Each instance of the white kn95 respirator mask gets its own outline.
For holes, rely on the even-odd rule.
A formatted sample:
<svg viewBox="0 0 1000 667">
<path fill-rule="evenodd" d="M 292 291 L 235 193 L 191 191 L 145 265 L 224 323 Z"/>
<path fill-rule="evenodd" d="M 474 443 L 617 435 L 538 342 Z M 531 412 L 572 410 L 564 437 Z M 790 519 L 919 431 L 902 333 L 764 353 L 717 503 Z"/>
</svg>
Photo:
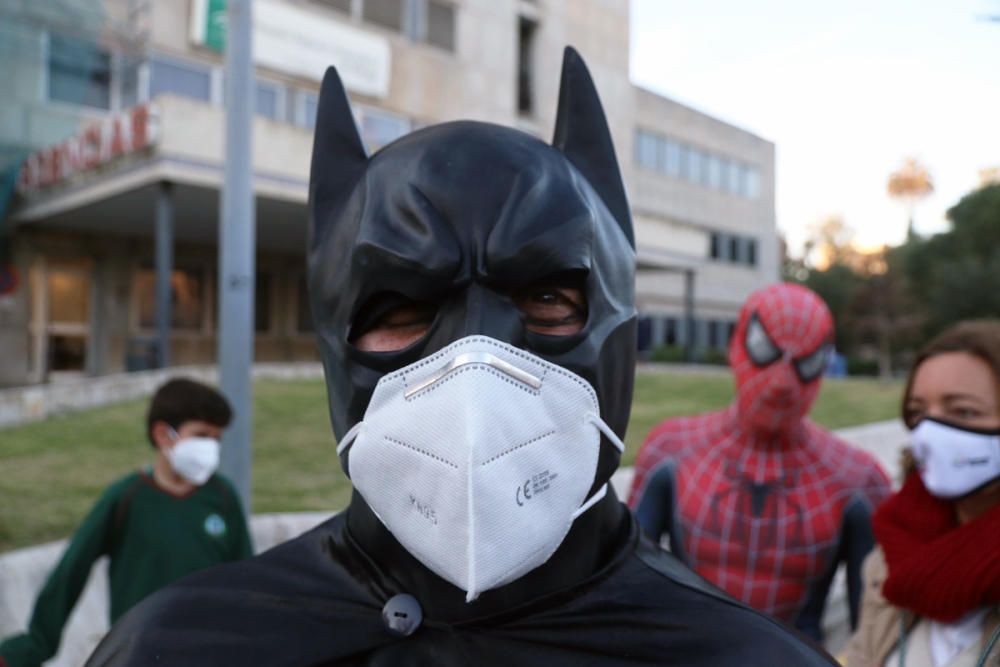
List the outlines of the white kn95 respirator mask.
<svg viewBox="0 0 1000 667">
<path fill-rule="evenodd" d="M 600 417 L 596 393 L 590 384 L 572 372 L 525 351 L 482 335 L 463 338 L 433 355 L 380 378 L 364 416 L 340 441 L 338 454 L 350 446 L 348 469 L 353 485 L 392 535 L 427 568 L 466 592 L 470 602 L 482 592 L 512 582 L 547 561 L 563 541 L 575 519 L 606 494 L 606 484 L 588 498 L 597 470 L 602 432 L 621 451 L 625 446 Z"/>
</svg>

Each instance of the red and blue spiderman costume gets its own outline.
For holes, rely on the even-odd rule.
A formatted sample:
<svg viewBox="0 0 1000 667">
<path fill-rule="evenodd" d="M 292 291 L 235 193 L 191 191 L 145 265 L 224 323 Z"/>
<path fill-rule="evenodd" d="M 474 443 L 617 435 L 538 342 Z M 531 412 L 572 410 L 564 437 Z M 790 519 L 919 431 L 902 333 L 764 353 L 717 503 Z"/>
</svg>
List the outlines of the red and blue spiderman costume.
<svg viewBox="0 0 1000 667">
<path fill-rule="evenodd" d="M 795 284 L 779 284 L 754 292 L 743 306 L 728 350 L 736 386 L 735 402 L 720 412 L 666 420 L 651 431 L 639 453 L 629 502 L 645 532 L 655 540 L 668 538 L 671 551 L 696 571 L 737 599 L 795 626 L 815 639 L 822 639 L 821 616 L 838 564 L 846 564 L 851 626 L 855 627 L 861 591 L 861 562 L 874 544 L 870 518 L 876 506 L 891 493 L 889 480 L 874 459 L 811 422 L 806 416 L 817 395 L 832 346 L 833 320 L 826 305 L 814 292 Z"/>
</svg>

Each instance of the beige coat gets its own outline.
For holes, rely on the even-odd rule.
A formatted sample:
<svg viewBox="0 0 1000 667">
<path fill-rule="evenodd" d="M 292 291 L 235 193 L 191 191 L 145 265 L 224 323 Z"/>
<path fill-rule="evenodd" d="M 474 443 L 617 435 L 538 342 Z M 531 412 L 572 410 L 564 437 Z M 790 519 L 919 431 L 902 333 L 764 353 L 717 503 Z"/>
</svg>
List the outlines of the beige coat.
<svg viewBox="0 0 1000 667">
<path fill-rule="evenodd" d="M 849 644 L 846 656 L 846 666 L 851 667 L 883 667 L 885 661 L 895 648 L 899 638 L 901 612 L 908 633 L 919 620 L 914 614 L 900 610 L 885 599 L 882 594 L 882 585 L 889 574 L 882 549 L 877 546 L 863 563 L 862 574 L 864 583 L 858 627 Z M 980 648 L 980 652 L 994 631 L 1000 624 L 1000 606 L 990 611 L 986 618 L 985 630 Z M 993 648 L 985 664 L 991 666 L 1000 665 L 1000 641 Z M 914 647 L 908 647 L 906 651 L 918 650 Z"/>
</svg>

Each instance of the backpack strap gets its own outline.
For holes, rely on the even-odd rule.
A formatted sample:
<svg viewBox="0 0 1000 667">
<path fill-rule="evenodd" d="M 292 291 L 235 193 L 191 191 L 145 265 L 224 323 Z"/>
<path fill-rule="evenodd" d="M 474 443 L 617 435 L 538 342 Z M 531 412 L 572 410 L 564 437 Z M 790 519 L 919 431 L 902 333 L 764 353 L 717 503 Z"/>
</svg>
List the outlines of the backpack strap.
<svg viewBox="0 0 1000 667">
<path fill-rule="evenodd" d="M 140 472 L 136 477 L 126 488 L 117 502 L 115 511 L 113 527 L 113 533 L 115 537 L 120 535 L 126 519 L 128 511 L 134 496 L 144 482 L 143 478 L 144 472 Z"/>
</svg>

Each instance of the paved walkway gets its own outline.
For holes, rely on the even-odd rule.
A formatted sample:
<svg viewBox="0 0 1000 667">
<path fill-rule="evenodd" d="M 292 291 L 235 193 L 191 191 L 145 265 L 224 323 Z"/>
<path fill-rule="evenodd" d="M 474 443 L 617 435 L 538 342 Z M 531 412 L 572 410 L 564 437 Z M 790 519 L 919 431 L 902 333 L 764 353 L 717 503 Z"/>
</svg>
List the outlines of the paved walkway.
<svg viewBox="0 0 1000 667">
<path fill-rule="evenodd" d="M 65 547 L 65 540 L 0 555 L 0 638 L 24 628 L 36 595 L 47 575 Z M 92 573 L 84 592 L 67 626 L 60 652 L 47 667 L 79 667 L 107 630 L 107 562 L 103 558 Z M 853 444 L 872 453 L 892 477 L 896 478 L 898 451 L 907 440 L 906 431 L 897 420 L 837 431 L 840 435 Z M 251 518 L 251 528 L 256 548 L 262 551 L 304 532 L 333 514 L 319 513 L 258 515 Z M 835 653 L 841 650 L 848 636 L 847 612 L 842 571 L 835 580 L 824 619 L 828 647 Z M 632 468 L 623 468 L 614 475 L 612 482 L 620 498 L 626 499 L 633 474 Z"/>
</svg>

